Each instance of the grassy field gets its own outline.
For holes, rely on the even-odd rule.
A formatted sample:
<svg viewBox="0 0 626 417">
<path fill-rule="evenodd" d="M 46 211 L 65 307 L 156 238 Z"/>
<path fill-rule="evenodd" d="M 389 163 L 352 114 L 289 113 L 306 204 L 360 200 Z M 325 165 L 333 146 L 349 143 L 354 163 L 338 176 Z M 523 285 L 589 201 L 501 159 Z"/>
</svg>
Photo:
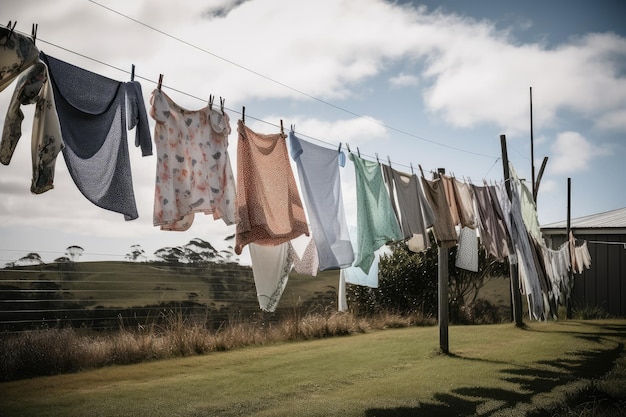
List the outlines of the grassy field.
<svg viewBox="0 0 626 417">
<path fill-rule="evenodd" d="M 0 383 L 0 415 L 5 416 L 305 416 L 380 416 L 553 415 L 548 411 L 572 394 L 593 386 L 601 386 L 626 405 L 626 359 L 623 354 L 626 337 L 626 319 L 596 321 L 565 321 L 529 324 L 526 329 L 519 329 L 510 324 L 477 326 L 454 326 L 450 328 L 450 356 L 438 353 L 438 327 L 428 327 L 386 330 L 351 336 L 247 348 L 198 356 L 123 366 L 115 366 L 79 373 Z M 617 372 L 609 381 L 602 379 L 610 370 Z"/>
<path fill-rule="evenodd" d="M 234 264 L 180 265 L 174 266 L 156 263 L 112 262 L 82 262 L 67 264 L 49 264 L 0 270 L 0 324 L 2 330 L 20 330 L 42 326 L 53 327 L 69 325 L 76 327 L 117 327 L 120 323 L 119 317 L 123 317 L 124 325 L 129 327 L 145 325 L 162 315 L 163 309 L 182 304 L 191 309 L 201 318 L 208 315 L 218 323 L 239 314 L 243 319 L 258 314 L 259 310 L 251 268 Z M 293 313 L 294 309 L 308 309 L 313 305 L 336 306 L 336 291 L 339 275 L 338 271 L 320 272 L 317 277 L 306 277 L 292 272 L 275 316 Z"/>
</svg>

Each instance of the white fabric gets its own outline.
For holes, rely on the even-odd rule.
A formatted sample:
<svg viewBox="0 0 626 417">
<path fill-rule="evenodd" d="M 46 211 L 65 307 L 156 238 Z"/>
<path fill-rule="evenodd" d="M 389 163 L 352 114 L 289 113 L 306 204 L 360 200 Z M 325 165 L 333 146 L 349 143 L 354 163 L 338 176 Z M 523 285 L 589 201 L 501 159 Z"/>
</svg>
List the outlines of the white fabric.
<svg viewBox="0 0 626 417">
<path fill-rule="evenodd" d="M 468 227 L 462 227 L 460 233 L 455 264 L 456 267 L 474 272 L 478 272 L 478 240 L 476 230 Z"/>
<path fill-rule="evenodd" d="M 353 248 L 349 238 L 347 227 L 341 188 L 339 166 L 341 154 L 335 150 L 324 148 L 299 139 L 291 131 L 289 137 L 290 153 L 297 166 L 299 180 L 312 235 L 317 248 L 320 270 L 335 269 L 350 266 L 354 260 Z"/>
<path fill-rule="evenodd" d="M 262 310 L 274 313 L 288 280 L 289 274 L 293 264 L 293 255 L 295 253 L 288 242 L 275 246 L 269 246 L 250 243 L 249 248 L 251 257 L 253 274 L 259 305 Z"/>
</svg>

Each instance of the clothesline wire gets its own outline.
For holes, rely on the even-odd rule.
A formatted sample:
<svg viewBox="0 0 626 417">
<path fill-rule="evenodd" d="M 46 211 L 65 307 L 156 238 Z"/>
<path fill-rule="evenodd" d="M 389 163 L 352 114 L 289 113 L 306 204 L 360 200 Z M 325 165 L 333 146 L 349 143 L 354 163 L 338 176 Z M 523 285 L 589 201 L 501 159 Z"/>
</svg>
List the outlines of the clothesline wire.
<svg viewBox="0 0 626 417">
<path fill-rule="evenodd" d="M 93 0 L 87 0 L 90 2 L 122 17 L 181 43 L 239 68 L 292 91 L 331 107 L 359 118 L 364 119 L 387 129 L 433 144 L 457 151 L 488 158 L 496 158 L 496 157 L 444 144 L 394 127 L 378 121 L 370 117 L 365 116 L 320 98 L 275 79 L 229 59 L 221 56 L 197 45 L 178 37 L 118 11 Z"/>
<path fill-rule="evenodd" d="M 487 173 L 489 173 L 495 164 L 501 158 L 474 152 L 433 141 L 387 125 L 372 118 L 360 115 L 334 105 L 331 103 L 326 103 L 332 106 L 345 111 L 357 117 L 365 119 L 388 129 L 444 147 L 466 153 L 495 159 L 494 163 Z M 131 71 L 119 67 L 98 59 L 70 49 L 38 37 L 37 41 L 92 61 L 102 65 L 130 75 Z M 203 98 L 162 83 L 163 87 L 175 92 L 203 102 L 207 101 Z M 338 147 L 340 142 L 335 144 L 315 137 L 298 132 L 298 136 L 316 141 L 332 147 Z M 278 124 L 249 115 L 246 117 L 276 128 L 281 128 Z M 135 72 L 133 78 L 143 80 L 154 84 L 158 84 L 154 80 L 142 76 Z M 379 160 L 378 155 L 371 155 L 364 153 L 359 150 L 359 156 Z M 406 168 L 414 169 L 413 165 L 408 165 L 396 162 L 394 162 L 394 166 L 400 166 Z M 236 114 L 242 114 L 241 111 L 224 106 L 224 109 Z M 14 31 L 28 37 L 29 34 L 16 30 Z M 435 168 L 426 171 L 432 173 L 436 172 Z M 181 40 L 183 42 L 201 50 L 200 48 Z M 168 36 L 171 36 L 157 29 L 155 30 Z M 312 97 L 315 99 L 325 103 L 325 101 Z M 172 38 L 178 40 L 178 38 L 172 36 Z M 121 13 L 111 10 L 118 14 Z M 136 20 L 135 19 L 128 17 L 132 20 Z M 106 6 L 101 6 L 107 8 Z"/>
</svg>

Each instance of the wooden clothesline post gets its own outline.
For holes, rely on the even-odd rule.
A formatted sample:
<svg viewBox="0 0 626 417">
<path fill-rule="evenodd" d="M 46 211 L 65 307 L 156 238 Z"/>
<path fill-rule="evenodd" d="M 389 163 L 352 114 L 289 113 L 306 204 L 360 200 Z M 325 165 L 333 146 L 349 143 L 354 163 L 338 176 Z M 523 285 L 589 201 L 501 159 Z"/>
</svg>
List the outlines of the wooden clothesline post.
<svg viewBox="0 0 626 417">
<path fill-rule="evenodd" d="M 516 327 L 523 327 L 521 303 L 521 296 L 519 286 L 519 278 L 517 264 L 510 263 L 511 294 L 512 314 L 512 318 L 515 323 Z M 500 135 L 504 176 L 507 194 L 510 200 L 512 195 L 511 188 L 508 155 L 505 135 Z"/>
<path fill-rule="evenodd" d="M 449 352 L 449 339 L 448 335 L 449 317 L 449 273 L 448 269 L 449 253 L 449 248 L 439 245 L 438 250 L 438 316 L 440 340 L 440 350 L 447 355 Z M 438 168 L 438 176 L 445 174 L 445 168 Z"/>
<path fill-rule="evenodd" d="M 572 247 L 570 242 L 571 222 L 571 177 L 568 177 L 567 184 L 567 212 L 566 235 L 565 240 L 568 245 L 568 253 L 570 257 L 570 263 L 572 258 Z M 566 298 L 566 315 L 567 319 L 572 319 L 572 311 L 571 294 L 573 286 L 573 269 L 571 266 L 568 272 L 568 282 Z"/>
</svg>

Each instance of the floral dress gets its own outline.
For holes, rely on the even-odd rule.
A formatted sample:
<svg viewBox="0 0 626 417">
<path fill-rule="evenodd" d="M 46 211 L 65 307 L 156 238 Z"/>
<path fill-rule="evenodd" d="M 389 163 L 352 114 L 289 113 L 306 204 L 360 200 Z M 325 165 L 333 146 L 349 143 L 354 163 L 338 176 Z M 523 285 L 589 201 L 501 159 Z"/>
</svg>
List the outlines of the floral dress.
<svg viewBox="0 0 626 417">
<path fill-rule="evenodd" d="M 214 219 L 221 219 L 228 225 L 236 223 L 235 208 L 236 189 L 228 151 L 228 136 L 231 131 L 228 115 L 212 108 L 208 105 L 200 110 L 188 110 L 179 106 L 161 90 L 157 89 L 152 93 L 150 115 L 156 122 L 154 141 L 157 151 L 157 158 L 153 224 L 164 230 L 183 231 L 189 229 L 196 213 L 212 214 Z"/>
</svg>

